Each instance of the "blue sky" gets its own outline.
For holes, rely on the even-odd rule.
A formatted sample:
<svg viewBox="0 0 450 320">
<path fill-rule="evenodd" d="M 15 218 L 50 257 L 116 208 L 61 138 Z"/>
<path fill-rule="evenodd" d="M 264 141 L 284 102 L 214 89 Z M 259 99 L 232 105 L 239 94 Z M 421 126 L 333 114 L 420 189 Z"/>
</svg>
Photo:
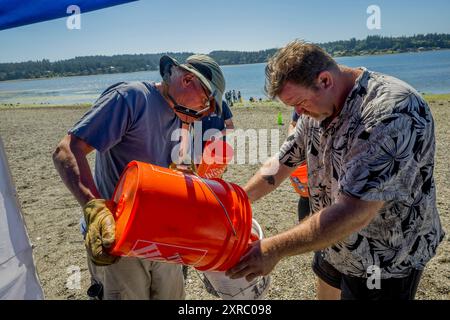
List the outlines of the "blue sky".
<svg viewBox="0 0 450 320">
<path fill-rule="evenodd" d="M 359 39 L 375 34 L 392 36 L 407 35 L 422 33 L 450 33 L 450 0 L 413 1 L 397 0 L 342 0 L 338 1 L 292 0 L 192 0 L 188 1 L 176 0 L 143 0 L 81 15 L 81 30 L 67 30 L 66 25 L 66 18 L 0 31 L 0 62 L 35 60 L 47 58 L 52 61 L 79 56 L 100 54 L 105 55 L 128 53 L 152 53 L 172 51 L 186 51 L 204 53 L 219 49 L 249 51 L 280 47 L 292 39 L 299 38 L 314 42 L 323 42 L 337 40 L 346 40 L 352 37 Z M 369 16 L 366 12 L 368 5 L 378 5 L 381 10 L 381 30 L 369 30 L 365 24 Z"/>
</svg>

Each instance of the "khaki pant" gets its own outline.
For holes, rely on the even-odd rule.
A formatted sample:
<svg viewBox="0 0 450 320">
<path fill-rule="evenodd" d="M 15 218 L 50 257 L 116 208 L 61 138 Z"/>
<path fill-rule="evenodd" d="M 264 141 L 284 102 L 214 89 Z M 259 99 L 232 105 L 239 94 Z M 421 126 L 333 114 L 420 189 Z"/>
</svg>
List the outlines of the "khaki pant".
<svg viewBox="0 0 450 320">
<path fill-rule="evenodd" d="M 104 292 L 103 299 L 110 300 L 180 300 L 185 298 L 184 281 L 181 265 L 164 263 L 157 262 L 130 257 L 122 257 L 117 263 L 104 267 L 95 266 L 90 260 L 88 263 L 93 278 L 102 283 Z"/>
</svg>

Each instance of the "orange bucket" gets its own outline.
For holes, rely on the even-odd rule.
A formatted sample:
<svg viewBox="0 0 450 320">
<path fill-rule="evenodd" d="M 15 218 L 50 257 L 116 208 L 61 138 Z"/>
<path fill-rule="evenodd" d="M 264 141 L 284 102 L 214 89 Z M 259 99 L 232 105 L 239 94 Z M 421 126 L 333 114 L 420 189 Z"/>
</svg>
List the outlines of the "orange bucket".
<svg viewBox="0 0 450 320">
<path fill-rule="evenodd" d="M 301 165 L 292 173 L 290 177 L 291 183 L 294 188 L 299 195 L 303 197 L 309 197 L 308 184 L 308 174 L 307 165 L 306 163 L 302 165 Z"/>
<path fill-rule="evenodd" d="M 202 157 L 202 161 L 197 170 L 198 175 L 204 178 L 210 179 L 217 178 L 221 178 L 225 171 L 227 166 L 233 158 L 234 154 L 233 148 L 229 144 L 222 140 L 217 140 L 213 141 L 208 141 L 205 145 Z"/>
<path fill-rule="evenodd" d="M 252 225 L 252 212 L 246 193 L 238 186 L 219 179 L 207 180 L 197 176 L 141 162 L 133 161 L 126 168 L 117 185 L 113 198 L 117 205 L 115 213 L 116 227 L 116 241 L 110 253 L 114 255 L 138 257 L 151 260 L 188 265 L 202 271 L 216 270 L 225 271 L 235 265 L 248 247 Z"/>
</svg>

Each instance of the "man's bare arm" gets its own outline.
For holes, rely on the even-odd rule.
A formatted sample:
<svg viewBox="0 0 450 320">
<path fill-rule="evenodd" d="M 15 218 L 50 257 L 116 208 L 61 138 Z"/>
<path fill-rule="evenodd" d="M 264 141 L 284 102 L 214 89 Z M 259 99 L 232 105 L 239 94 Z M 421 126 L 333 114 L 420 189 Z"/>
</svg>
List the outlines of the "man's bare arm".
<svg viewBox="0 0 450 320">
<path fill-rule="evenodd" d="M 226 273 L 232 278 L 246 277 L 249 282 L 257 276 L 266 275 L 272 271 L 275 266 L 282 258 L 307 252 L 323 249 L 332 245 L 367 226 L 372 221 L 384 204 L 384 202 L 376 201 L 364 201 L 344 195 L 334 204 L 313 215 L 294 228 L 280 234 L 262 240 L 254 243 L 249 251 L 246 253 L 238 264 Z"/>
<path fill-rule="evenodd" d="M 229 135 L 233 133 L 235 128 L 233 123 L 232 118 L 225 120 L 225 130 L 224 128 L 221 132 L 222 136 L 224 136 Z"/>
<path fill-rule="evenodd" d="M 296 168 L 294 167 L 292 168 L 279 163 L 277 157 L 268 160 L 259 170 L 247 183 L 244 188 L 249 198 L 250 202 L 254 202 L 264 196 L 276 189 Z"/>
<path fill-rule="evenodd" d="M 378 213 L 384 203 L 380 201 L 364 201 L 344 195 L 343 194 L 336 203 L 311 216 L 302 223 L 290 230 L 270 238 L 269 246 L 271 250 L 275 250 L 282 256 L 290 256 L 312 251 L 320 250 L 328 247 L 344 239 L 353 233 L 358 231 L 367 226 Z"/>
<path fill-rule="evenodd" d="M 95 149 L 82 140 L 73 135 L 69 134 L 61 140 L 53 154 L 53 162 L 63 182 L 75 197 L 82 207 L 83 206 L 92 199 L 101 197 L 95 185 L 93 177 L 86 156 Z"/>
<path fill-rule="evenodd" d="M 288 136 L 290 136 L 294 134 L 295 132 L 295 130 L 297 122 L 295 121 L 291 121 L 288 128 Z"/>
<path fill-rule="evenodd" d="M 225 126 L 227 130 L 234 130 L 235 128 L 234 124 L 232 120 L 232 118 L 228 118 L 230 119 L 225 120 Z"/>
</svg>

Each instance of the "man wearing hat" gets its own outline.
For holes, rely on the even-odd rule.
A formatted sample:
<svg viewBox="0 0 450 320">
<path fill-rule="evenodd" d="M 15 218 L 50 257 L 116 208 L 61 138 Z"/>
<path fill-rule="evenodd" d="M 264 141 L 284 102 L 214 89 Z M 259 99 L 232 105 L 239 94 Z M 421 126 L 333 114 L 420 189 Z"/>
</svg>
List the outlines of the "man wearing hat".
<svg viewBox="0 0 450 320">
<path fill-rule="evenodd" d="M 85 241 L 88 257 L 88 264 L 94 279 L 103 283 L 103 299 L 183 299 L 185 294 L 183 278 L 180 265 L 155 262 L 131 257 L 117 258 L 108 254 L 107 250 L 115 241 L 115 225 L 113 216 L 114 202 L 110 201 L 115 187 L 123 170 L 130 161 L 135 160 L 166 167 L 179 159 L 172 159 L 173 150 L 179 142 L 171 140 L 173 131 L 183 127 L 187 129 L 191 123 L 213 112 L 221 113 L 222 97 L 225 87 L 225 81 L 221 69 L 213 59 L 204 55 L 192 55 L 182 64 L 167 55 L 160 58 L 160 72 L 163 79 L 161 83 L 146 82 L 118 83 L 106 89 L 87 113 L 83 116 L 60 142 L 53 155 L 54 163 L 63 181 L 83 208 L 85 224 Z M 92 175 L 86 156 L 96 149 L 94 174 Z"/>
</svg>

